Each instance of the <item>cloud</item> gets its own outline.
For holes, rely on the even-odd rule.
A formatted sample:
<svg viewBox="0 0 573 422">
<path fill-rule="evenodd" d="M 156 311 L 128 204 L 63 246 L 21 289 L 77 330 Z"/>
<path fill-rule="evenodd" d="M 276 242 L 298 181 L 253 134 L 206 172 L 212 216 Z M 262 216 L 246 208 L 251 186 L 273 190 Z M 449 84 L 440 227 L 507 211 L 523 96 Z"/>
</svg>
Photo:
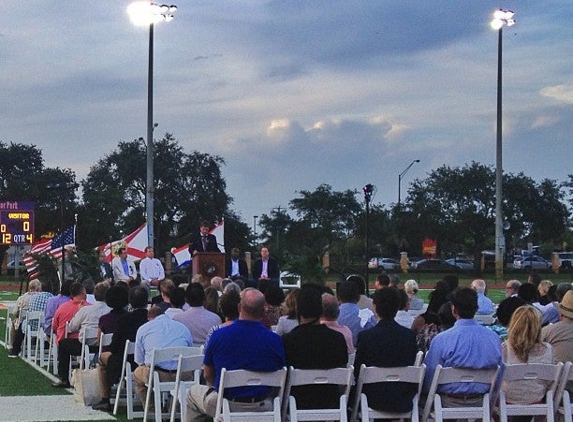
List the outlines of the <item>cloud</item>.
<svg viewBox="0 0 573 422">
<path fill-rule="evenodd" d="M 544 88 L 540 91 L 541 95 L 551 98 L 557 101 L 569 104 L 573 104 L 573 85 L 568 85 L 562 84 L 564 85 L 557 85 Z"/>
<path fill-rule="evenodd" d="M 555 116 L 541 115 L 543 116 L 538 116 L 533 122 L 530 127 L 531 129 L 535 129 L 549 127 L 559 122 L 559 118 Z"/>
</svg>

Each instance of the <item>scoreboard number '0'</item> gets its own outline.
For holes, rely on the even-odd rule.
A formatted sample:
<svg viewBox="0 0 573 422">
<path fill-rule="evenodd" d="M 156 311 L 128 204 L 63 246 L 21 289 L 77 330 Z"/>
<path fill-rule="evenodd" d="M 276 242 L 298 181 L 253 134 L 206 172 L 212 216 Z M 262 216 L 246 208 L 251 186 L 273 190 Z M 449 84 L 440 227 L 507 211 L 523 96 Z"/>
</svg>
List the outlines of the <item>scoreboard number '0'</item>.
<svg viewBox="0 0 573 422">
<path fill-rule="evenodd" d="M 34 243 L 34 203 L 26 201 L 0 201 L 0 244 L 5 245 L 22 245 Z"/>
</svg>

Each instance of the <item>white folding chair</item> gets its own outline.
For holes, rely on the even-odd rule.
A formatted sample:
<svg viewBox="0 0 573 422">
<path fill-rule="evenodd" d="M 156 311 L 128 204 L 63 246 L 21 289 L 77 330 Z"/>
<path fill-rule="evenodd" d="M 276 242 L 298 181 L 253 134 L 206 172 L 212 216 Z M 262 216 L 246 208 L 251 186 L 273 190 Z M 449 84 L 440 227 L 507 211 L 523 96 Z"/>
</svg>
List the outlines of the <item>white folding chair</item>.
<svg viewBox="0 0 573 422">
<path fill-rule="evenodd" d="M 423 351 L 418 351 L 415 358 L 414 366 L 421 366 L 423 361 L 424 354 Z"/>
<path fill-rule="evenodd" d="M 361 422 L 368 422 L 370 418 L 391 419 L 409 419 L 413 422 L 419 422 L 419 400 L 423 383 L 426 366 L 423 364 L 420 366 L 396 367 L 367 367 L 363 364 L 360 368 L 360 372 L 358 377 L 354 404 L 352 408 L 351 422 L 357 421 L 359 414 Z M 377 410 L 373 409 L 369 406 L 366 394 L 362 393 L 363 386 L 367 384 L 379 383 L 380 382 L 388 382 L 393 383 L 398 382 L 416 385 L 417 391 L 412 400 L 412 410 L 407 412 L 396 412 Z"/>
<path fill-rule="evenodd" d="M 81 353 L 79 359 L 79 370 L 90 368 L 90 363 L 95 360 L 95 353 L 90 353 L 90 346 L 87 344 L 89 340 L 98 339 L 98 327 L 83 327 L 81 330 L 81 335 L 82 339 L 81 344 Z M 72 359 L 70 359 L 70 375 L 71 377 L 72 363 Z"/>
<path fill-rule="evenodd" d="M 573 384 L 573 375 L 572 362 L 566 362 L 563 368 L 562 373 L 555 397 L 554 406 L 556 413 L 564 416 L 564 422 L 572 422 L 573 416 L 573 412 L 571 404 L 571 397 L 570 393 L 567 389 L 567 384 Z"/>
<path fill-rule="evenodd" d="M 120 380 L 116 392 L 113 414 L 117 415 L 119 404 L 125 402 L 127 409 L 127 419 L 131 420 L 135 418 L 142 418 L 144 413 L 143 410 L 139 411 L 135 411 L 135 404 L 139 401 L 135 391 L 133 375 L 130 364 L 128 360 L 129 355 L 133 355 L 135 350 L 135 343 L 128 340 L 126 340 L 124 351 Z M 125 384 L 126 392 L 125 399 L 122 399 L 122 390 Z"/>
<path fill-rule="evenodd" d="M 47 365 L 49 371 L 50 363 L 52 366 L 52 371 L 53 375 L 58 376 L 58 353 L 57 336 L 55 332 L 52 332 L 50 336 L 50 340 L 48 352 Z"/>
<path fill-rule="evenodd" d="M 98 360 L 102 353 L 104 347 L 108 346 L 111 344 L 113 333 L 106 333 L 100 332 L 99 335 L 98 345 L 98 349 L 97 354 L 90 353 L 89 346 L 84 344 L 83 348 L 84 356 L 82 360 L 85 367 L 97 367 Z"/>
<path fill-rule="evenodd" d="M 430 416 L 436 422 L 441 422 L 447 419 L 482 419 L 483 422 L 490 422 L 491 418 L 491 410 L 490 397 L 493 395 L 497 377 L 499 372 L 499 366 L 487 369 L 476 369 L 445 367 L 438 365 L 434 374 L 423 413 L 422 422 L 427 422 Z M 442 402 L 442 398 L 437 389 L 442 385 L 452 383 L 474 383 L 489 384 L 488 392 L 483 395 L 481 406 L 454 407 L 443 407 Z"/>
<path fill-rule="evenodd" d="M 186 421 L 186 409 L 187 393 L 192 384 L 199 384 L 201 375 L 204 355 L 202 354 L 192 356 L 186 356 L 180 355 L 178 361 L 175 383 L 175 386 L 172 392 L 172 402 L 170 422 L 174 422 L 176 417 L 176 411 L 177 405 L 179 402 L 180 410 L 180 421 Z M 193 379 L 189 381 L 182 380 L 182 378 L 184 373 L 193 373 Z"/>
<path fill-rule="evenodd" d="M 347 421 L 347 406 L 349 393 L 352 382 L 354 368 L 352 365 L 344 368 L 320 369 L 296 369 L 292 367 L 289 368 L 288 376 L 282 408 L 282 419 L 287 421 L 287 407 L 291 422 L 304 421 Z M 310 409 L 298 409 L 295 397 L 291 396 L 291 387 L 312 385 L 315 386 L 334 385 L 344 387 L 340 396 L 338 408 L 330 408 L 322 409 L 318 408 Z"/>
<path fill-rule="evenodd" d="M 9 307 L 6 310 L 6 317 L 5 334 L 4 343 L 6 348 L 12 347 L 12 343 L 11 328 L 13 322 L 11 316 L 12 309 L 13 308 Z"/>
<path fill-rule="evenodd" d="M 155 418 L 156 422 L 160 422 L 164 418 L 169 418 L 172 412 L 162 412 L 163 394 L 168 395 L 170 391 L 175 388 L 175 381 L 161 381 L 158 373 L 156 369 L 157 364 L 164 362 L 177 361 L 180 356 L 192 356 L 201 354 L 201 349 L 198 347 L 170 347 L 159 349 L 155 348 L 152 353 L 149 376 L 147 384 L 147 392 L 146 401 L 144 407 L 144 413 L 143 420 L 146 422 L 151 404 L 151 395 L 153 391 L 154 396 Z"/>
<path fill-rule="evenodd" d="M 271 372 L 257 372 L 245 370 L 234 370 L 228 371 L 224 368 L 222 369 L 218 393 L 216 412 L 213 422 L 223 422 L 238 421 L 242 422 L 263 421 L 281 422 L 281 405 L 286 383 L 287 370 L 284 366 L 282 369 Z M 247 386 L 264 386 L 278 388 L 278 393 L 273 399 L 273 407 L 271 411 L 249 412 L 232 412 L 230 402 L 224 398 L 224 392 L 226 388 L 243 387 Z"/>
<path fill-rule="evenodd" d="M 490 326 L 488 325 L 493 325 L 495 322 L 495 318 L 493 314 L 480 315 L 476 314 L 474 317 L 474 321 L 475 320 L 481 325 Z"/>
<path fill-rule="evenodd" d="M 110 345 L 113 337 L 113 333 L 102 333 L 104 332 L 100 333 L 99 345 L 98 354 L 98 359 L 100 355 L 101 356 L 104 347 L 106 347 Z"/>
<path fill-rule="evenodd" d="M 44 312 L 40 311 L 28 311 L 21 317 L 25 318 L 21 326 L 25 336 L 25 342 L 26 358 L 30 361 L 35 362 L 39 360 L 39 349 L 43 355 L 44 348 L 43 341 L 41 346 L 39 345 L 41 337 L 40 333 L 42 329 L 44 318 Z"/>
<path fill-rule="evenodd" d="M 353 366 L 355 361 L 356 354 L 355 352 L 353 353 L 349 353 L 348 356 L 347 366 Z"/>
<path fill-rule="evenodd" d="M 535 416 L 542 415 L 547 417 L 547 422 L 554 422 L 554 397 L 558 384 L 560 375 L 564 364 L 560 362 L 556 365 L 551 364 L 533 363 L 506 365 L 503 375 L 503 381 L 530 381 L 534 380 L 546 383 L 547 387 L 544 403 L 524 404 L 515 404 L 507 403 L 503 386 L 499 393 L 499 406 L 500 422 L 507 422 L 509 416 Z"/>
</svg>

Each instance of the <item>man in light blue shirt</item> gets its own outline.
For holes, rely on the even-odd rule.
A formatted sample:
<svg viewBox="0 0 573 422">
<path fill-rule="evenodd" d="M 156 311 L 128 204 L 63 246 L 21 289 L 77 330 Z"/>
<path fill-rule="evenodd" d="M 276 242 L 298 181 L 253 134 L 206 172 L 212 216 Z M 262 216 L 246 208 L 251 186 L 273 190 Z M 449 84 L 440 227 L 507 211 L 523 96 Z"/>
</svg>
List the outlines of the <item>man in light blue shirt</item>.
<svg viewBox="0 0 573 422">
<path fill-rule="evenodd" d="M 149 322 L 145 323 L 137 330 L 135 342 L 134 360 L 139 365 L 135 370 L 133 374 L 137 392 L 142 404 L 145 404 L 147 389 L 146 384 L 149 378 L 150 366 L 154 348 L 183 347 L 191 347 L 193 343 L 192 335 L 188 329 L 181 323 L 173 320 L 162 312 L 164 311 L 157 306 L 152 306 L 148 313 Z M 175 381 L 175 373 L 177 365 L 176 361 L 168 362 L 157 362 L 155 369 L 158 373 L 161 381 Z"/>
<path fill-rule="evenodd" d="M 352 333 L 353 343 L 355 347 L 357 346 L 358 333 L 364 330 L 376 326 L 376 319 L 372 311 L 365 309 L 361 310 L 357 304 L 360 297 L 358 288 L 354 282 L 350 281 L 344 281 L 337 286 L 337 296 L 340 302 L 339 310 L 340 312 L 337 321 L 340 325 L 348 326 Z M 366 316 L 364 312 L 368 312 Z"/>
<path fill-rule="evenodd" d="M 477 279 L 472 282 L 471 287 L 477 292 L 478 300 L 478 309 L 476 313 L 478 315 L 491 315 L 494 313 L 495 309 L 493 302 L 485 295 L 486 285 L 485 281 L 481 279 Z"/>
<path fill-rule="evenodd" d="M 492 368 L 502 364 L 500 339 L 494 332 L 483 326 L 473 319 L 477 308 L 477 292 L 469 287 L 458 287 L 452 294 L 452 312 L 457 321 L 453 327 L 437 335 L 432 341 L 424 362 L 427 368 L 424 383 L 424 392 L 429 390 L 437 366 L 475 369 Z M 453 383 L 441 386 L 438 390 L 446 407 L 454 403 L 458 406 L 478 404 L 482 401 L 480 396 L 489 391 L 489 384 L 473 383 Z"/>
</svg>

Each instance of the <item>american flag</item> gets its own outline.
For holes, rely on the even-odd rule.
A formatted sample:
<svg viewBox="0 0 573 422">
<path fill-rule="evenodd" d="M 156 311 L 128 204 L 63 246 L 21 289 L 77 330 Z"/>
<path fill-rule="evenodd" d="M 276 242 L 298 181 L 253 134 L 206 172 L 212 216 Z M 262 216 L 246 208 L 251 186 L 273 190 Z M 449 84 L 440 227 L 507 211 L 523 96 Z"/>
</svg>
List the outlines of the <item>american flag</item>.
<svg viewBox="0 0 573 422">
<path fill-rule="evenodd" d="M 73 226 L 51 239 L 44 239 L 32 246 L 29 252 L 24 256 L 24 263 L 27 269 L 28 273 L 30 279 L 37 278 L 40 274 L 37 261 L 32 255 L 39 255 L 48 253 L 58 260 L 62 259 L 62 243 L 65 248 L 75 246 L 75 226 Z"/>
</svg>

